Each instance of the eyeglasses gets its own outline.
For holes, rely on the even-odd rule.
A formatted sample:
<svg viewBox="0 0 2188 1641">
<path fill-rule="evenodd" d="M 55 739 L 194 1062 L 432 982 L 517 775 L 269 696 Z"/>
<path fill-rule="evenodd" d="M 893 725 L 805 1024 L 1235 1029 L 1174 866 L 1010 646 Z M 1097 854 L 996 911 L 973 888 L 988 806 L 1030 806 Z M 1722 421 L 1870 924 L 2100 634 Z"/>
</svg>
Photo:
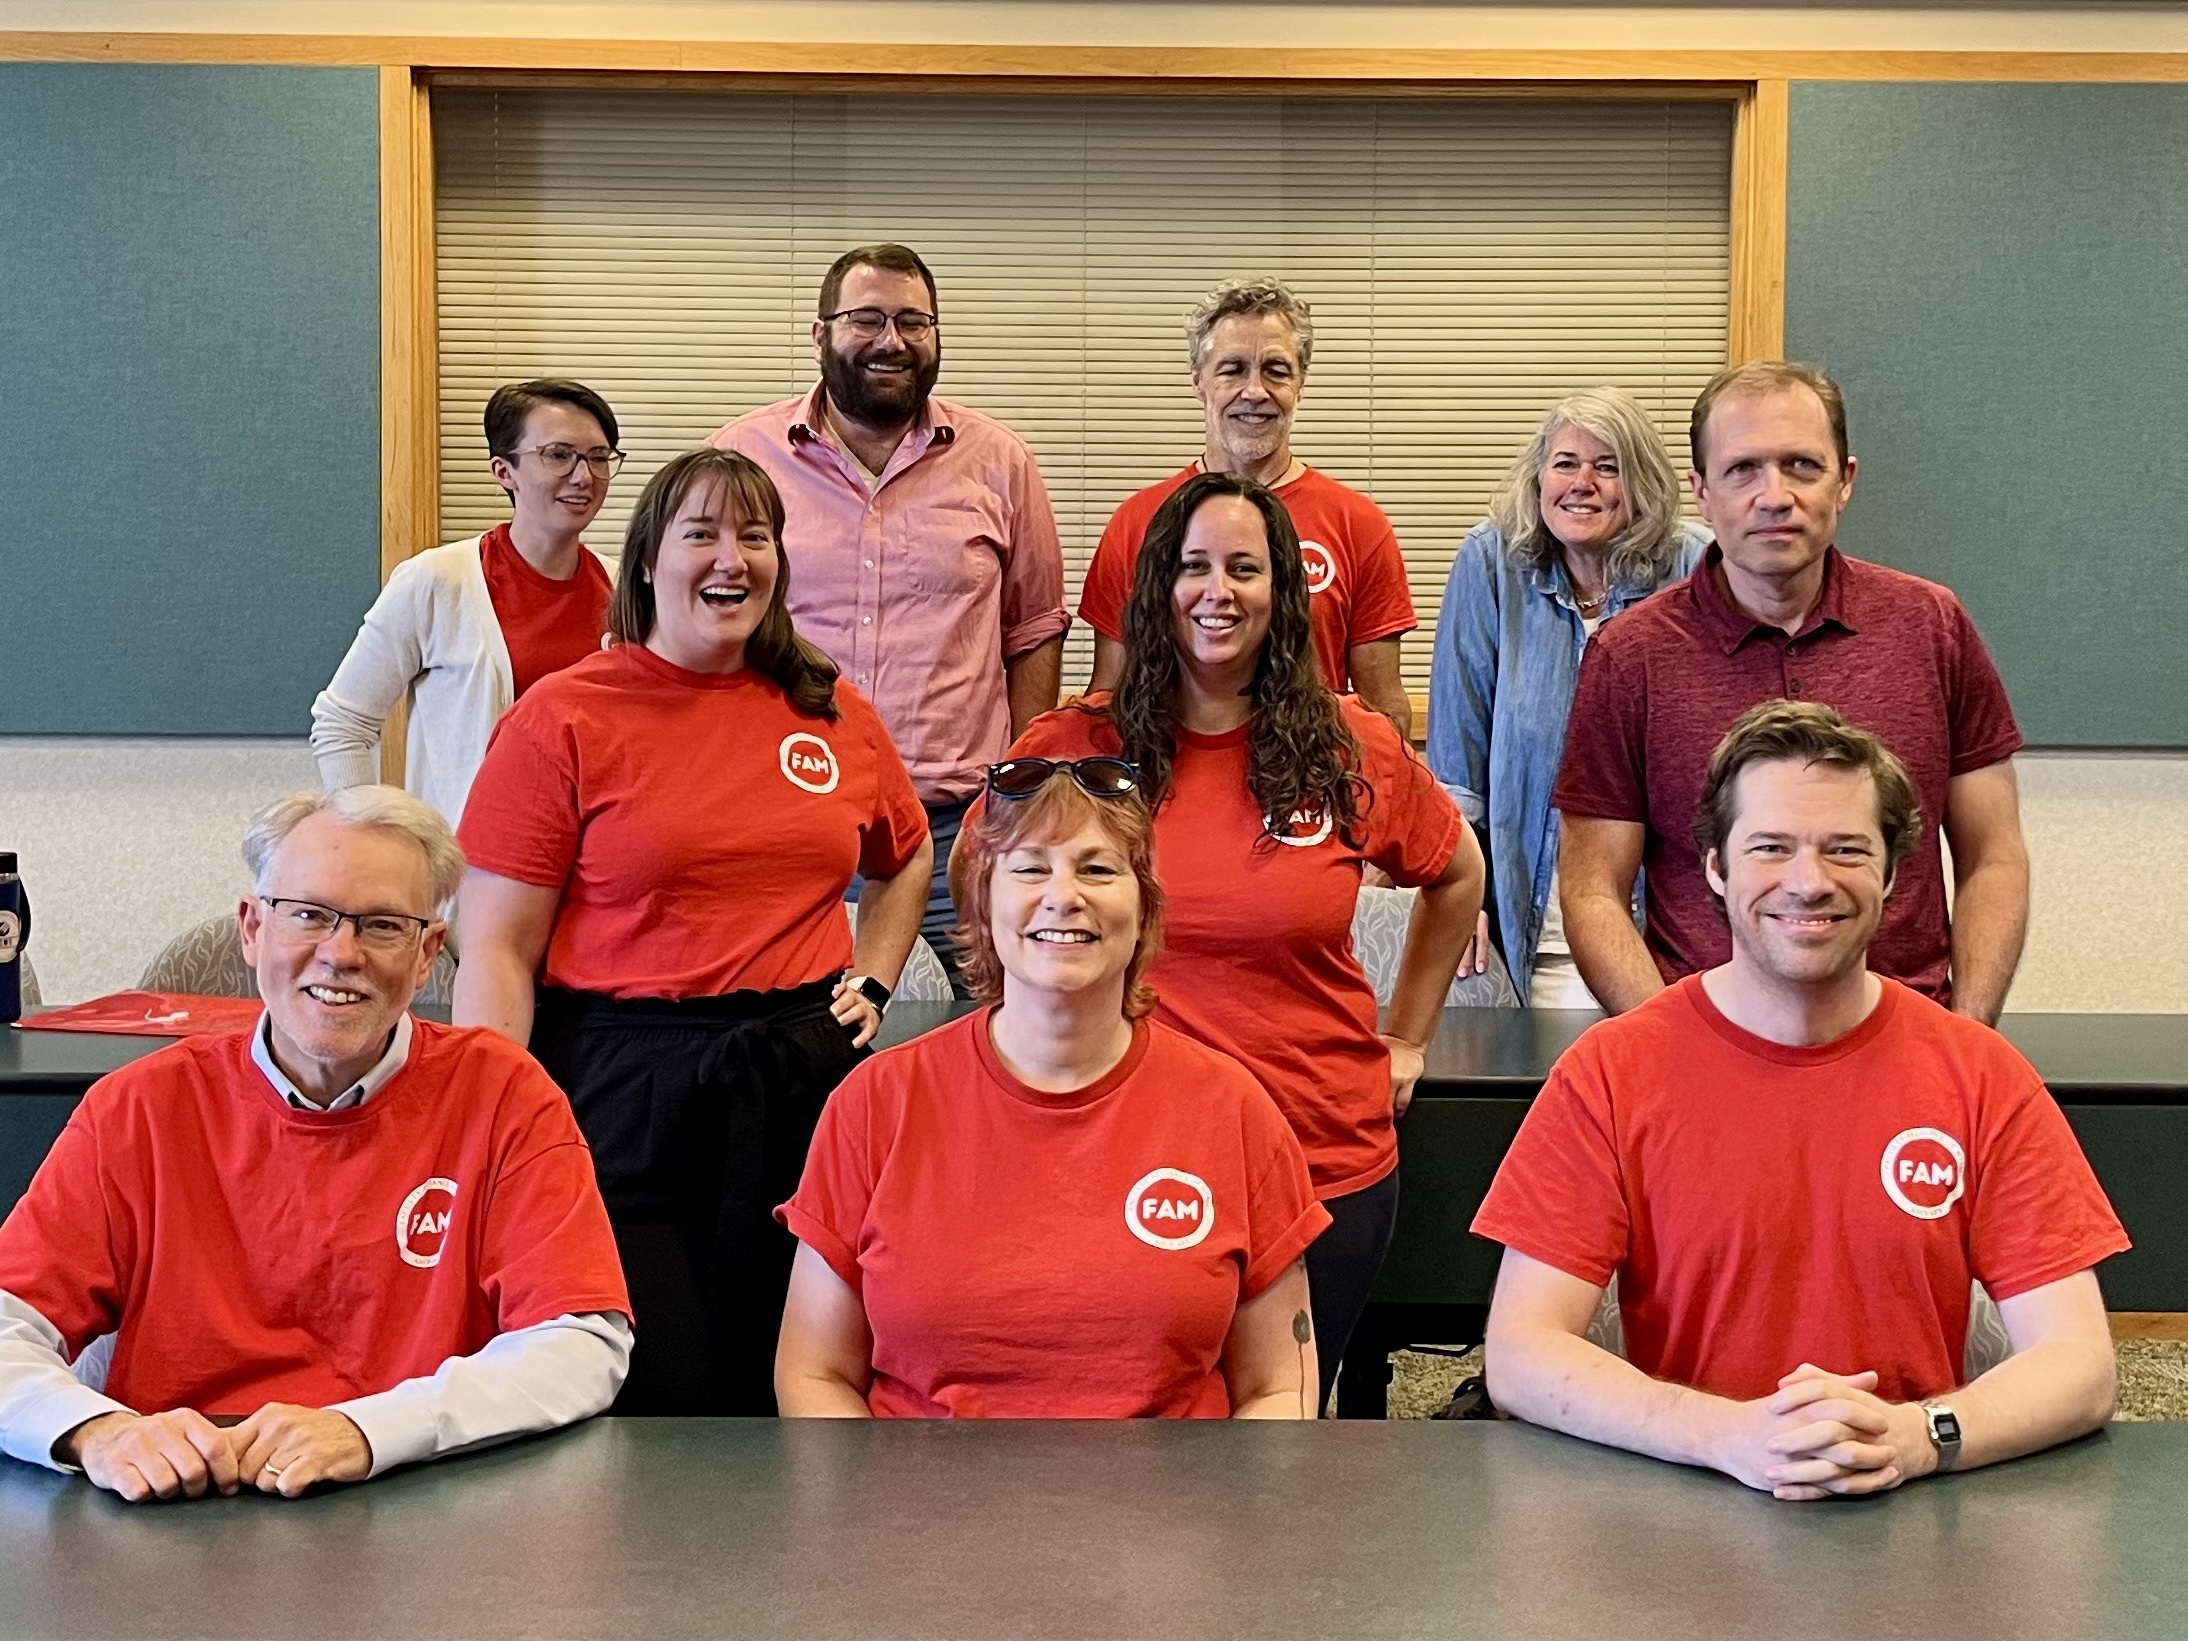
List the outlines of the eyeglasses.
<svg viewBox="0 0 2188 1641">
<path fill-rule="evenodd" d="M 538 456 L 545 472 L 556 477 L 565 476 L 572 472 L 580 460 L 600 479 L 612 478 L 620 469 L 626 459 L 624 451 L 606 448 L 582 451 L 566 444 L 553 444 L 529 449 L 520 448 L 509 453 L 509 459 L 526 454 Z"/>
<path fill-rule="evenodd" d="M 842 320 L 855 337 L 864 340 L 878 339 L 892 323 L 899 337 L 906 342 L 921 342 L 939 327 L 938 317 L 932 313 L 912 309 L 890 314 L 878 308 L 862 307 L 821 315 L 824 322 Z"/>
<path fill-rule="evenodd" d="M 317 944 L 333 936 L 345 921 L 354 926 L 360 944 L 369 949 L 386 952 L 400 951 L 413 943 L 437 920 L 392 912 L 346 913 L 315 903 L 295 899 L 258 896 L 271 913 L 266 926 L 283 937 L 303 944 Z"/>
<path fill-rule="evenodd" d="M 989 767 L 986 778 L 987 791 L 1000 798 L 1013 801 L 1028 798 L 1040 791 L 1057 772 L 1066 772 L 1087 794 L 1104 799 L 1121 799 L 1139 791 L 1141 780 L 1139 769 L 1129 761 L 1118 757 L 1098 756 L 1073 761 L 1038 758 L 1011 759 Z"/>
</svg>

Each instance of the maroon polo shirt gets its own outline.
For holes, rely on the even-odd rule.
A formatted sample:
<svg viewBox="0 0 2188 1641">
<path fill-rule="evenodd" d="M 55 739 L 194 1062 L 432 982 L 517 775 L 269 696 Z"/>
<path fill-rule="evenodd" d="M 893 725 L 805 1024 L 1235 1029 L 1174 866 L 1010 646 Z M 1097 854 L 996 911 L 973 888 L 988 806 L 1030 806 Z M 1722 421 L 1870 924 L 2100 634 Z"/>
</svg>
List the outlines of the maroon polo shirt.
<svg viewBox="0 0 2188 1641">
<path fill-rule="evenodd" d="M 1710 754 L 1738 714 L 1761 701 L 1783 697 L 1820 701 L 1881 738 L 1906 766 L 1923 810 L 1919 842 L 1898 876 L 1869 954 L 1869 967 L 1949 1003 L 1950 935 L 1939 839 L 1949 780 L 2010 758 L 2024 744 L 1998 673 L 1971 619 L 1950 590 L 1899 571 L 1827 551 L 1823 595 L 1795 634 L 1754 621 L 1735 606 L 1721 576 L 1721 550 L 1713 545 L 1691 576 L 1606 624 L 1585 650 L 1553 803 L 1568 815 L 1645 823 L 1646 942 L 1666 982 L 1727 961 L 1731 948 L 1725 917 L 1705 878 L 1691 834 Z"/>
</svg>

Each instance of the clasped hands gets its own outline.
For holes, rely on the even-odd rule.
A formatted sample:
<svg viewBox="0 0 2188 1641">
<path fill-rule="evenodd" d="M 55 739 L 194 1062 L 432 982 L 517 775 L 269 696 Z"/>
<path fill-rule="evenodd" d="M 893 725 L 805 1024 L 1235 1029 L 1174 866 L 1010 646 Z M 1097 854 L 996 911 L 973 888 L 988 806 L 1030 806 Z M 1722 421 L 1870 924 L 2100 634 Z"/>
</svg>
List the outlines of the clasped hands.
<svg viewBox="0 0 2188 1641">
<path fill-rule="evenodd" d="M 1887 1402 L 1873 1393 L 1879 1377 L 1873 1370 L 1842 1376 L 1805 1362 L 1780 1380 L 1778 1390 L 1765 1398 L 1734 1404 L 1719 1467 L 1744 1483 L 1784 1500 L 1812 1500 L 1885 1491 L 1934 1471 L 1938 1456 L 1928 1437 L 1927 1415 L 1919 1404 Z"/>
<path fill-rule="evenodd" d="M 293 1499 L 318 1482 L 360 1481 L 371 1475 L 372 1448 L 359 1427 L 343 1413 L 293 1404 L 269 1403 L 240 1423 L 224 1429 L 191 1408 L 146 1415 L 115 1411 L 84 1422 L 55 1444 L 55 1457 L 80 1467 L 91 1481 L 133 1503 L 155 1498 L 201 1497 L 211 1490 L 230 1496 L 247 1486 Z"/>
</svg>

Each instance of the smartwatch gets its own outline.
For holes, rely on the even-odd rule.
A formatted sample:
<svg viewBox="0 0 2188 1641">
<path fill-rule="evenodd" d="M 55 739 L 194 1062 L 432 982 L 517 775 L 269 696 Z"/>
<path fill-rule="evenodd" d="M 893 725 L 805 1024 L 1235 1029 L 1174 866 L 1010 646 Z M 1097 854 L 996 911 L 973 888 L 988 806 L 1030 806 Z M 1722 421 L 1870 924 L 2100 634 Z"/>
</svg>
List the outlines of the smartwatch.
<svg viewBox="0 0 2188 1641">
<path fill-rule="evenodd" d="M 1948 1406 L 1940 1403 L 1923 1403 L 1928 1438 L 1937 1454 L 1937 1472 L 1949 1471 L 1957 1461 L 1962 1445 L 1962 1431 L 1956 1416 Z"/>
<path fill-rule="evenodd" d="M 878 1010 L 886 1008 L 892 996 L 892 989 L 874 977 L 853 975 L 848 980 L 848 985 L 867 999 Z"/>
</svg>

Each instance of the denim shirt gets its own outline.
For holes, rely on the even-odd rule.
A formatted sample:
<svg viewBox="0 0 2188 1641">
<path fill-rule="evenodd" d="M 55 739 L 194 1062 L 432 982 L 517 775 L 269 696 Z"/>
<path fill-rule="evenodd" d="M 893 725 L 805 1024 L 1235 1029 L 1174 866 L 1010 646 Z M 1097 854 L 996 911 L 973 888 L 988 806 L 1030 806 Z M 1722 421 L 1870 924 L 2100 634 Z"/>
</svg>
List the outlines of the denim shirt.
<svg viewBox="0 0 2188 1641">
<path fill-rule="evenodd" d="M 1541 568 L 1521 564 L 1508 552 L 1496 524 L 1484 521 L 1466 537 L 1447 581 L 1433 652 L 1427 743 L 1428 764 L 1471 822 L 1487 830 L 1493 895 L 1506 965 L 1521 999 L 1526 1002 L 1557 857 L 1561 817 L 1551 804 L 1587 634 L 1562 562 Z M 1658 589 L 1690 574 L 1711 540 L 1704 528 L 1682 521 L 1677 554 L 1662 583 L 1611 587 L 1603 619 L 1610 620 Z"/>
</svg>

